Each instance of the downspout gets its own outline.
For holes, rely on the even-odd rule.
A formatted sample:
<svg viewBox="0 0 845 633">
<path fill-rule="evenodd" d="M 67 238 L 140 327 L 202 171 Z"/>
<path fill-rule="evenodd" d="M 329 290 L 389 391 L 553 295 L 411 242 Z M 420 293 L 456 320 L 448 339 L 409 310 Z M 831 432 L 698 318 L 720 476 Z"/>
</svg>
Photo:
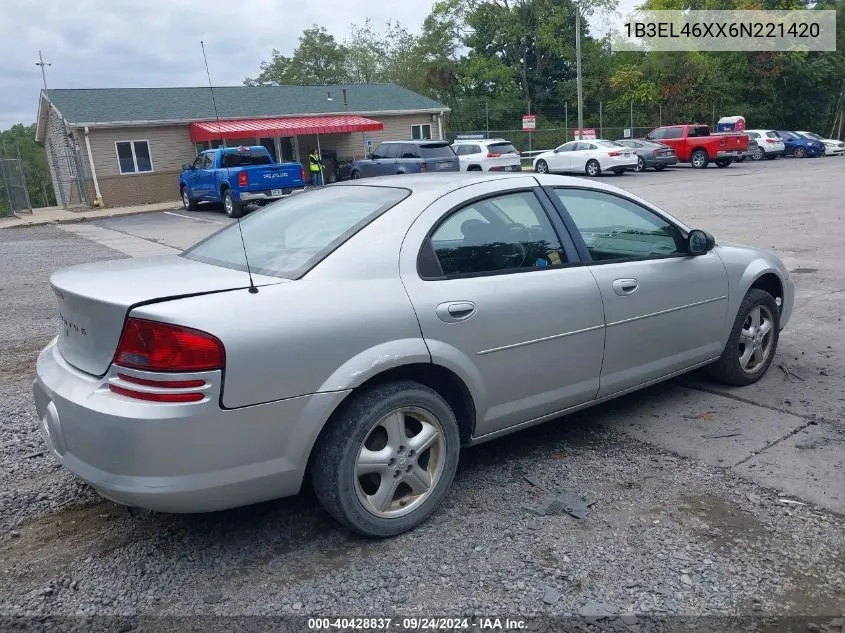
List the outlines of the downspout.
<svg viewBox="0 0 845 633">
<path fill-rule="evenodd" d="M 438 116 L 438 128 L 439 140 L 443 140 L 443 130 L 442 121 L 444 113 L 445 112 L 441 111 L 440 112 Z"/>
<path fill-rule="evenodd" d="M 84 128 L 85 143 L 95 191 L 96 198 L 93 206 L 102 207 L 104 204 L 100 190 L 92 153 L 89 135 L 89 129 L 87 125 Z"/>
</svg>

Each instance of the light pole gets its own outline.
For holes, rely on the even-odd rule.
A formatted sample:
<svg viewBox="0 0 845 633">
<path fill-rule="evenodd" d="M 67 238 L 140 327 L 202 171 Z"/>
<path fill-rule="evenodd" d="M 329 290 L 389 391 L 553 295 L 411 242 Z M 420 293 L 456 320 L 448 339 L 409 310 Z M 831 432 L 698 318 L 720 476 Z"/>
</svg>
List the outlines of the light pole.
<svg viewBox="0 0 845 633">
<path fill-rule="evenodd" d="M 576 13 L 575 31 L 576 37 L 576 76 L 577 98 L 578 140 L 581 140 L 583 136 L 583 91 L 581 61 L 581 11 L 579 3 L 575 1 L 574 5 Z"/>
<path fill-rule="evenodd" d="M 51 66 L 51 63 L 47 63 L 43 61 L 42 51 L 39 50 L 39 62 L 36 62 L 36 66 L 40 66 L 41 70 L 42 77 L 44 90 L 46 97 L 47 91 L 47 84 L 46 79 L 45 66 Z"/>
</svg>

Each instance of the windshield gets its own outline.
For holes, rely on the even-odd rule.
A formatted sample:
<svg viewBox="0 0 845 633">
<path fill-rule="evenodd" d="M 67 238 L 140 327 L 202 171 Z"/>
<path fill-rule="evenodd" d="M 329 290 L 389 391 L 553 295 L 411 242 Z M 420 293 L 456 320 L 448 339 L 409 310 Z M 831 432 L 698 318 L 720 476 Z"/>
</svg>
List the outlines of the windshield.
<svg viewBox="0 0 845 633">
<path fill-rule="evenodd" d="M 455 157 L 455 152 L 448 143 L 440 143 L 438 144 L 430 144 L 420 145 L 420 151 L 422 158 L 432 158 Z"/>
<path fill-rule="evenodd" d="M 411 194 L 407 189 L 355 185 L 323 188 L 301 193 L 279 201 L 249 215 L 240 221 L 243 237 L 243 246 L 237 223 L 233 223 L 192 247 L 181 256 L 214 265 L 246 271 L 244 244 L 248 255 L 250 268 L 253 273 L 293 279 L 301 277 L 344 242 L 380 215 Z"/>
<path fill-rule="evenodd" d="M 820 141 L 824 139 L 818 135 L 813 133 L 807 132 L 800 132 L 799 134 L 804 137 L 812 140 L 816 140 Z"/>
</svg>

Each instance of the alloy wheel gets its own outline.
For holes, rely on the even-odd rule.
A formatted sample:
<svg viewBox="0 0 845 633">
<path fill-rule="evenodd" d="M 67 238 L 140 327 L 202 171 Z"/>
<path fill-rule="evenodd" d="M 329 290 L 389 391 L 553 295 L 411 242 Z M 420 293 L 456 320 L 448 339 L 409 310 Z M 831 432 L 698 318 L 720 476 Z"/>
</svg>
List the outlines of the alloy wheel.
<svg viewBox="0 0 845 633">
<path fill-rule="evenodd" d="M 637 172 L 641 172 L 645 171 L 646 168 L 644 159 L 640 156 L 638 156 L 636 170 Z"/>
<path fill-rule="evenodd" d="M 759 370 L 761 366 L 765 364 L 772 352 L 773 346 L 774 317 L 766 305 L 757 305 L 748 314 L 739 336 L 739 365 L 745 373 L 752 374 Z"/>
<path fill-rule="evenodd" d="M 359 500 L 367 511 L 380 518 L 394 518 L 408 514 L 425 502 L 437 485 L 442 475 L 446 461 L 445 434 L 442 426 L 435 416 L 422 408 L 409 406 L 399 408 L 382 417 L 371 429 L 359 450 L 355 465 L 355 488 Z"/>
<path fill-rule="evenodd" d="M 536 171 L 539 173 L 543 174 L 548 173 L 548 167 L 547 163 L 543 160 L 539 160 L 536 166 Z"/>
</svg>

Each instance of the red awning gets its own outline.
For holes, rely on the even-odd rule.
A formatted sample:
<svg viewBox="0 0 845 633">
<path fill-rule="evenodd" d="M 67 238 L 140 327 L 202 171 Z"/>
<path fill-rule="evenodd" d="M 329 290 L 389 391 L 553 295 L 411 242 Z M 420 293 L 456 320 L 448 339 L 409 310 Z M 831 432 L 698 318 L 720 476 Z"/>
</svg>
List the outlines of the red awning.
<svg viewBox="0 0 845 633">
<path fill-rule="evenodd" d="M 337 115 L 331 116 L 297 117 L 286 118 L 230 120 L 218 122 L 214 121 L 191 123 L 190 137 L 193 142 L 201 142 L 224 138 L 228 139 L 250 137 L 267 137 L 379 131 L 384 129 L 383 123 L 355 115 Z"/>
</svg>

